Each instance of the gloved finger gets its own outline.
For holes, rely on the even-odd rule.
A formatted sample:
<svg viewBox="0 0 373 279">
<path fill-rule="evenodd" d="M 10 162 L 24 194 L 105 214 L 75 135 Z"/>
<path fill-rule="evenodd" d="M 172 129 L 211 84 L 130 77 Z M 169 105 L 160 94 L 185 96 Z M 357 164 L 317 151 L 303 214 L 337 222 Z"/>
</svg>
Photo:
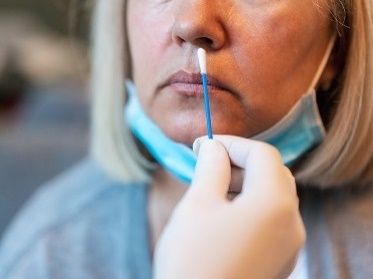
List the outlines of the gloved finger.
<svg viewBox="0 0 373 279">
<path fill-rule="evenodd" d="M 281 183 L 272 183 L 278 179 L 282 178 L 284 175 L 283 165 L 280 153 L 273 147 L 268 144 L 248 139 L 235 136 L 216 135 L 215 139 L 224 145 L 233 164 L 241 168 L 245 169 L 245 174 L 242 192 L 250 191 L 254 188 L 268 190 L 272 191 L 277 184 L 282 185 Z"/>
<path fill-rule="evenodd" d="M 295 178 L 292 173 L 288 167 L 284 166 L 284 170 L 289 180 L 289 185 L 293 186 L 291 188 L 291 189 L 294 195 L 297 196 L 297 191 L 296 182 Z"/>
<path fill-rule="evenodd" d="M 236 194 L 238 194 L 242 191 L 242 187 L 245 173 L 244 174 L 244 169 L 239 168 L 234 166 L 232 166 L 231 169 L 231 179 L 229 188 L 229 192 Z"/>
<path fill-rule="evenodd" d="M 236 195 L 240 193 L 242 189 L 242 187 L 244 176 L 244 169 L 233 165 L 231 167 L 231 179 L 228 192 L 234 195 Z M 196 155 L 198 155 L 201 142 L 208 139 L 207 136 L 205 136 L 196 139 L 193 144 L 193 150 Z"/>
<path fill-rule="evenodd" d="M 230 161 L 226 150 L 222 144 L 214 140 L 210 140 L 206 139 L 201 142 L 199 149 L 195 173 L 191 186 L 188 194 L 192 196 L 205 196 L 206 198 L 210 197 L 217 197 L 224 200 L 228 191 L 231 175 Z"/>
</svg>

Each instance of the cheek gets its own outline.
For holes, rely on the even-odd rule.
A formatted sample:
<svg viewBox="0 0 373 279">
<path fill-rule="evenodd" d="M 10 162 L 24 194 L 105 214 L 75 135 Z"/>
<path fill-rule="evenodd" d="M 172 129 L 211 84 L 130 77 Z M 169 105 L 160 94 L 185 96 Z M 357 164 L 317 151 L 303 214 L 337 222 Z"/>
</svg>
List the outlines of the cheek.
<svg viewBox="0 0 373 279">
<path fill-rule="evenodd" d="M 305 20 L 306 15 L 302 15 L 302 11 L 301 7 L 295 9 L 294 4 L 290 7 L 282 6 L 266 10 L 255 14 L 247 14 L 240 19 L 242 27 L 234 30 L 243 30 L 247 31 L 233 36 L 237 39 L 233 53 L 241 62 L 237 64 L 243 66 L 247 65 L 253 68 L 253 75 L 248 76 L 268 74 L 268 71 L 275 73 L 270 75 L 271 79 L 276 78 L 275 71 L 284 74 L 284 70 L 290 70 L 294 64 L 298 64 L 295 58 L 302 55 L 308 51 L 310 45 L 310 41 L 313 36 L 311 34 L 315 28 L 311 26 L 312 20 L 309 21 Z"/>
<path fill-rule="evenodd" d="M 170 37 L 169 30 L 169 20 L 168 16 L 158 10 L 149 8 L 144 4 L 133 4 L 128 11 L 128 18 L 127 22 L 129 39 L 130 50 L 132 61 L 132 71 L 135 82 L 138 86 L 139 91 L 144 92 L 145 95 L 151 93 L 147 93 L 153 85 L 151 83 L 154 79 L 154 75 L 160 67 L 161 62 L 161 58 L 164 52 Z"/>
<path fill-rule="evenodd" d="M 287 1 L 283 1 L 284 4 L 273 5 L 268 9 L 264 9 L 255 13 L 248 13 L 239 19 L 240 25 L 232 29 L 232 33 L 238 30 L 247 30 L 243 33 L 237 33 L 232 36 L 233 40 L 232 49 L 233 61 L 235 61 L 233 70 L 239 71 L 246 78 L 242 80 L 242 84 L 250 84 L 246 91 L 252 107 L 260 115 L 270 108 L 272 112 L 277 110 L 279 115 L 284 113 L 300 96 L 312 80 L 312 69 L 306 65 L 314 64 L 318 60 L 305 62 L 306 57 L 311 57 L 312 49 L 320 39 L 319 32 L 325 28 L 328 19 L 320 20 L 320 15 L 316 14 L 316 10 L 311 1 L 304 1 L 308 4 L 300 3 L 286 4 Z M 275 112 L 273 117 L 278 118 Z M 276 103 L 276 108 L 272 107 Z"/>
</svg>

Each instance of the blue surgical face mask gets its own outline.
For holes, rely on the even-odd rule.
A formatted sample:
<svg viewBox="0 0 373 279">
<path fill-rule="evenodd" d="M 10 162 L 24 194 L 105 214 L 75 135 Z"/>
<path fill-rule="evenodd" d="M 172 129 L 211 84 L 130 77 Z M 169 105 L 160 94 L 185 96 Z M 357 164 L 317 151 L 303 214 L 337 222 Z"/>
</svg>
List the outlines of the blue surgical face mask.
<svg viewBox="0 0 373 279">
<path fill-rule="evenodd" d="M 280 152 L 285 165 L 290 166 L 313 147 L 321 142 L 325 136 L 325 130 L 320 115 L 316 100 L 316 92 L 315 87 L 326 65 L 334 45 L 335 37 L 334 35 L 329 44 L 324 57 L 307 93 L 293 106 L 286 116 L 281 119 L 277 124 L 265 131 L 251 138 L 257 140 L 264 141 L 276 147 Z M 136 88 L 132 82 L 127 81 L 126 85 L 129 98 L 125 108 L 125 117 L 130 129 L 134 135 L 147 149 L 154 158 L 162 167 L 181 181 L 187 184 L 191 183 L 194 174 L 194 170 L 196 163 L 196 157 L 192 150 L 186 145 L 176 142 L 166 136 L 161 130 L 144 112 L 137 96 Z"/>
</svg>

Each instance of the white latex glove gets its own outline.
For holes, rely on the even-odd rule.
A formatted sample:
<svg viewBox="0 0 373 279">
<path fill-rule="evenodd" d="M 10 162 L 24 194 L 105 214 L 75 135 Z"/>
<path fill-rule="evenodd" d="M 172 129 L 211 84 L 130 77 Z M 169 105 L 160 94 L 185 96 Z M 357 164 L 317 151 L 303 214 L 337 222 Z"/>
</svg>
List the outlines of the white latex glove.
<svg viewBox="0 0 373 279">
<path fill-rule="evenodd" d="M 291 273 L 298 253 L 305 241 L 305 229 L 299 213 L 295 182 L 289 170 L 283 165 L 279 152 L 273 147 L 264 143 L 231 136 L 215 136 L 215 140 L 199 140 L 200 144 L 195 177 L 190 188 L 175 209 L 156 246 L 154 262 L 154 274 L 157 279 L 191 278 L 196 279 L 285 278 Z M 232 202 L 226 199 L 231 177 L 231 163 L 245 170 L 242 192 Z M 198 142 L 194 149 L 198 149 Z"/>
</svg>

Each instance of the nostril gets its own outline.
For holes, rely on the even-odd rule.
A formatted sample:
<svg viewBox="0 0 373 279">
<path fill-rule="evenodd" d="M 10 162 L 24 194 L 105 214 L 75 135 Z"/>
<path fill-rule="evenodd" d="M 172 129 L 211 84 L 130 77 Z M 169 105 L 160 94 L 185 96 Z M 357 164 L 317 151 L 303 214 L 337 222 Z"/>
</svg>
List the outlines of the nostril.
<svg viewBox="0 0 373 279">
<path fill-rule="evenodd" d="M 226 35 L 223 26 L 216 20 L 211 20 L 207 22 L 206 19 L 199 16 L 187 15 L 183 14 L 176 18 L 172 26 L 171 33 L 172 40 L 179 45 L 189 44 L 193 44 L 194 46 L 203 48 L 211 50 L 215 50 L 220 48 L 225 44 Z"/>
<path fill-rule="evenodd" d="M 194 43 L 199 46 L 202 47 L 210 48 L 213 47 L 214 43 L 214 42 L 211 38 L 205 37 L 201 37 L 194 40 L 196 41 Z"/>
</svg>

